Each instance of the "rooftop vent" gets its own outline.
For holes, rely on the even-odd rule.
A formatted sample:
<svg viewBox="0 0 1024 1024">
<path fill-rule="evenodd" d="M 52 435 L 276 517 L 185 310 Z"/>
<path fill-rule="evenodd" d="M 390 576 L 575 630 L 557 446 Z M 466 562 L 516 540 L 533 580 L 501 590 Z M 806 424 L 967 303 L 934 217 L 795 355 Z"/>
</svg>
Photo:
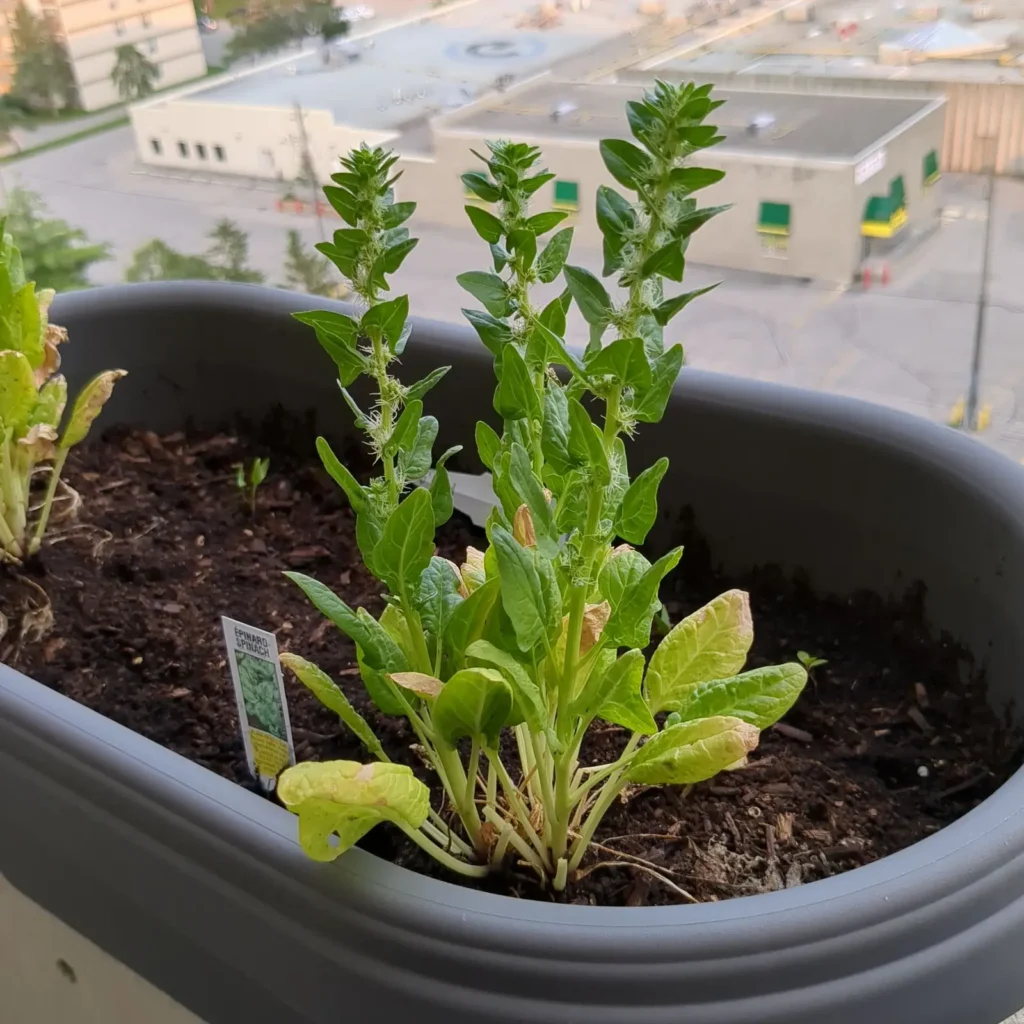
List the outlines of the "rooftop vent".
<svg viewBox="0 0 1024 1024">
<path fill-rule="evenodd" d="M 574 113 L 579 109 L 577 104 L 570 100 L 562 100 L 556 102 L 551 109 L 550 113 L 552 120 L 558 121 Z"/>
<path fill-rule="evenodd" d="M 760 136 L 768 134 L 775 125 L 776 121 L 775 115 L 768 113 L 762 113 L 753 117 L 747 124 L 747 133 L 756 136 Z"/>
</svg>

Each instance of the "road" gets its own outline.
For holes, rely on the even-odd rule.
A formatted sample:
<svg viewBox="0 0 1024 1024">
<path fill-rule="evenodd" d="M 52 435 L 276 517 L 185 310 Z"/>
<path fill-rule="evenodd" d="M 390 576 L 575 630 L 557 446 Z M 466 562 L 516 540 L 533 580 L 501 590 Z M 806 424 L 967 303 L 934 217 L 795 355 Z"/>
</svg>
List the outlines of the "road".
<svg viewBox="0 0 1024 1024">
<path fill-rule="evenodd" d="M 985 223 L 984 180 L 943 179 L 943 201 L 948 214 L 940 230 L 896 269 L 890 285 L 869 290 L 830 290 L 766 276 L 688 267 L 687 288 L 723 279 L 720 289 L 693 304 L 672 324 L 672 340 L 683 340 L 690 365 L 864 398 L 944 422 L 968 385 Z M 280 214 L 273 208 L 278 194 L 268 183 L 253 184 L 209 177 L 201 180 L 144 171 L 135 161 L 130 129 L 124 128 L 28 158 L 4 170 L 8 184 L 21 183 L 42 195 L 53 212 L 113 246 L 114 260 L 95 266 L 96 284 L 121 281 L 132 251 L 154 236 L 183 251 L 202 251 L 206 234 L 220 216 L 235 219 L 249 235 L 252 265 L 265 272 L 269 284 L 280 283 L 286 230 L 297 227 L 311 245 L 317 238 L 312 217 Z M 1024 183 L 1007 179 L 997 183 L 993 229 L 992 270 L 982 373 L 982 401 L 991 406 L 991 426 L 977 437 L 1019 461 L 1024 455 L 1024 306 L 1017 285 L 1024 275 Z M 468 299 L 455 282 L 457 272 L 486 265 L 487 251 L 474 234 L 419 224 L 420 243 L 401 272 L 415 314 L 435 319 L 455 320 Z M 575 251 L 573 261 L 597 267 L 598 253 Z M 586 340 L 582 324 L 572 323 L 569 340 Z"/>
</svg>

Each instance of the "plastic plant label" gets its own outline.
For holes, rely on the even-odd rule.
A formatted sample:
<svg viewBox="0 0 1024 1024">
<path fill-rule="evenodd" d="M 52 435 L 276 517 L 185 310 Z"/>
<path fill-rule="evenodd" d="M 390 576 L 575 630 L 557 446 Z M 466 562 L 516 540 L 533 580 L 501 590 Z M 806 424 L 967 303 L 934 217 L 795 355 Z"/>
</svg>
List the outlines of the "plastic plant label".
<svg viewBox="0 0 1024 1024">
<path fill-rule="evenodd" d="M 239 713 L 239 720 L 249 770 L 265 790 L 273 790 L 278 775 L 288 766 L 295 764 L 295 756 L 276 638 L 273 634 L 222 616 L 222 623 Z"/>
</svg>

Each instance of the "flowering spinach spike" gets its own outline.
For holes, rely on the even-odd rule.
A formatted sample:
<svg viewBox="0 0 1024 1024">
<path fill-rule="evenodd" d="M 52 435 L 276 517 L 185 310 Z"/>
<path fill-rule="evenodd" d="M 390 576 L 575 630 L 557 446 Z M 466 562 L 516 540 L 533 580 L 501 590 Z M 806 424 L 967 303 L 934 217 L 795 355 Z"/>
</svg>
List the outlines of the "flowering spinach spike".
<svg viewBox="0 0 1024 1024">
<path fill-rule="evenodd" d="M 395 159 L 377 150 L 353 153 L 327 195 L 348 223 L 323 250 L 340 266 L 369 307 L 359 323 L 338 314 L 302 314 L 335 360 L 344 386 L 362 372 L 377 381 L 378 404 L 365 414 L 349 400 L 383 468 L 383 475 L 362 488 L 319 441 L 321 457 L 356 509 L 360 551 L 389 594 L 379 622 L 307 577 L 291 574 L 321 611 L 357 644 L 360 670 L 369 695 L 383 714 L 405 715 L 444 792 L 446 807 L 431 807 L 429 789 L 407 767 L 394 764 L 339 688 L 318 667 L 291 653 L 285 663 L 358 737 L 374 760 L 301 764 L 282 773 L 278 795 L 299 817 L 300 840 L 311 857 L 331 861 L 380 821 L 392 822 L 439 861 L 462 875 L 481 876 L 513 857 L 558 891 L 574 877 L 606 812 L 626 785 L 689 785 L 742 766 L 763 730 L 788 711 L 807 682 L 799 663 L 742 671 L 753 637 L 748 595 L 732 589 L 678 623 L 646 659 L 661 581 L 681 559 L 678 547 L 652 563 L 637 551 L 657 519 L 657 489 L 669 466 L 665 457 L 630 479 L 623 437 L 662 417 L 683 357 L 679 344 L 666 349 L 662 329 L 699 291 L 665 297 L 662 281 L 681 281 L 688 237 L 723 208 L 698 206 L 693 193 L 722 179 L 722 172 L 688 165 L 689 157 L 721 139 L 705 119 L 716 106 L 707 87 L 658 85 L 627 109 L 636 144 L 616 138 L 600 144 L 609 172 L 631 195 L 600 188 L 596 215 L 605 240 L 605 276 L 617 273 L 622 295 L 616 301 L 590 271 L 566 263 L 572 237 L 561 211 L 530 212 L 532 198 L 554 175 L 540 168 L 537 148 L 510 142 L 492 143 L 483 170 L 463 175 L 463 183 L 487 206 L 467 206 L 470 223 L 489 246 L 493 270 L 464 273 L 458 281 L 485 308 L 464 311 L 495 359 L 495 407 L 504 429 L 477 424 L 477 451 L 492 475 L 497 504 L 487 520 L 487 551 L 469 548 L 460 567 L 434 554 L 433 532 L 451 513 L 451 495 L 444 467 L 402 499 L 403 487 L 427 473 L 436 426 L 419 401 L 436 374 L 407 390 L 386 373 L 405 336 L 405 299 L 380 303 L 376 293 L 412 242 L 394 231 L 413 204 L 393 205 L 386 176 Z M 586 731 L 598 720 L 623 729 L 621 753 L 607 764 L 580 763 Z M 580 357 L 564 343 L 566 314 L 573 301 L 591 327 L 591 341 Z M 566 289 L 539 310 L 532 300 L 532 286 L 563 275 Z M 600 424 L 587 410 L 603 408 Z"/>
<path fill-rule="evenodd" d="M 67 399 L 67 382 L 61 373 L 59 346 L 68 341 L 67 331 L 48 322 L 48 310 L 54 296 L 52 289 L 36 292 L 34 283 L 25 279 L 21 256 L 0 218 L 0 424 L 0 558 L 16 563 L 39 551 L 57 496 L 61 473 L 70 449 L 84 439 L 111 393 L 115 382 L 127 373 L 122 370 L 104 371 L 88 382 L 80 392 L 61 433 L 60 427 Z M 69 508 L 77 508 L 77 495 L 67 487 Z M 34 486 L 40 489 L 34 500 L 31 495 Z"/>
</svg>

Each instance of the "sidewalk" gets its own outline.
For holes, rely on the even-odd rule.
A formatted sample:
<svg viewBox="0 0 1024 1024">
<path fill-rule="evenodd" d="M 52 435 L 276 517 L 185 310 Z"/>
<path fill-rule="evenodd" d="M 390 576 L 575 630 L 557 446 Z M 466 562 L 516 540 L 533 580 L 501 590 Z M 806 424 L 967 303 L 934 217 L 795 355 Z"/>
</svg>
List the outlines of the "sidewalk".
<svg viewBox="0 0 1024 1024">
<path fill-rule="evenodd" d="M 14 129 L 11 134 L 17 145 L 17 151 L 25 150 L 111 122 L 119 120 L 125 116 L 125 106 L 115 105 L 95 112 L 42 124 L 32 129 Z M 2 155 L 14 155 L 16 150 L 12 148 Z"/>
</svg>

